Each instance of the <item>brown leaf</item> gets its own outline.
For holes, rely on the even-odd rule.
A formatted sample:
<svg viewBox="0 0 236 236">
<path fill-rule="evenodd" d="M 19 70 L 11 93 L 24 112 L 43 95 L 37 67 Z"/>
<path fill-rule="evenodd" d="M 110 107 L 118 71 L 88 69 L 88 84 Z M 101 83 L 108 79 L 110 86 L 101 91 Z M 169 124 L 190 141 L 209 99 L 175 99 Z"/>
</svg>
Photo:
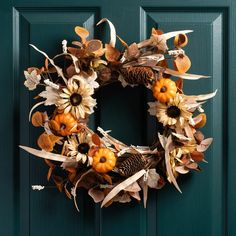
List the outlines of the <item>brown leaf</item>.
<svg viewBox="0 0 236 236">
<path fill-rule="evenodd" d="M 88 193 L 93 199 L 95 203 L 101 202 L 104 198 L 105 196 L 104 192 L 100 190 L 94 189 L 96 188 L 93 188 L 89 189 Z"/>
<path fill-rule="evenodd" d="M 92 141 L 95 145 L 100 146 L 101 144 L 100 138 L 95 132 L 92 136 Z"/>
<path fill-rule="evenodd" d="M 112 185 L 112 179 L 108 174 L 104 174 L 103 176 L 106 181 L 111 185 Z"/>
<path fill-rule="evenodd" d="M 197 170 L 198 168 L 198 164 L 194 162 L 190 163 L 185 166 L 188 167 L 190 169 L 192 169 Z"/>
<path fill-rule="evenodd" d="M 179 79 L 175 81 L 177 87 L 181 92 L 183 89 L 183 80 L 184 79 L 180 78 Z"/>
<path fill-rule="evenodd" d="M 177 47 L 181 47 L 181 48 L 186 46 L 188 42 L 188 38 L 186 34 L 178 34 L 180 35 L 176 35 L 174 39 L 174 45 Z"/>
<path fill-rule="evenodd" d="M 130 60 L 134 58 L 138 58 L 139 54 L 140 56 L 140 50 L 139 52 L 138 45 L 135 43 L 134 43 L 129 46 L 128 47 L 126 51 L 126 56 L 127 60 Z"/>
<path fill-rule="evenodd" d="M 36 112 L 32 115 L 31 121 L 33 126 L 38 127 L 42 125 L 43 125 L 44 119 L 44 117 L 43 113 L 42 113 L 38 111 Z"/>
<path fill-rule="evenodd" d="M 45 163 L 50 167 L 52 168 L 55 167 L 55 163 L 54 165 L 50 160 L 46 159 L 44 159 Z"/>
<path fill-rule="evenodd" d="M 197 151 L 201 152 L 205 152 L 211 144 L 213 140 L 212 138 L 209 138 L 205 139 L 202 141 L 201 142 L 198 146 L 197 144 Z"/>
<path fill-rule="evenodd" d="M 50 167 L 48 171 L 47 178 L 48 182 L 49 181 L 51 176 L 54 169 L 54 167 Z"/>
<path fill-rule="evenodd" d="M 105 47 L 106 51 L 105 49 L 105 56 L 108 61 L 113 62 L 117 61 L 119 59 L 120 55 L 120 54 L 119 50 L 111 46 L 110 44 L 106 44 Z"/>
<path fill-rule="evenodd" d="M 122 38 L 117 35 L 116 35 L 118 39 L 119 39 L 123 46 L 127 48 L 128 46 L 128 45 Z"/>
<path fill-rule="evenodd" d="M 78 26 L 76 26 L 75 28 L 75 32 L 81 39 L 83 44 L 84 43 L 86 42 L 86 39 L 89 35 L 89 31 L 86 29 L 82 27 Z"/>
<path fill-rule="evenodd" d="M 51 140 L 49 135 L 45 133 L 44 133 L 40 135 L 37 141 L 38 146 L 42 149 L 48 152 L 51 152 L 53 150 L 53 146 L 54 146 Z"/>
<path fill-rule="evenodd" d="M 63 186 L 63 179 L 59 176 L 54 175 L 53 178 L 53 180 L 56 186 L 60 192 L 62 192 Z"/>
<path fill-rule="evenodd" d="M 203 160 L 204 158 L 204 154 L 200 152 L 196 151 L 194 151 L 190 154 L 191 156 L 191 157 L 194 161 L 199 162 Z"/>
<path fill-rule="evenodd" d="M 204 136 L 202 132 L 200 131 L 196 131 L 194 135 L 194 136 L 198 143 L 199 143 L 204 140 Z"/>
<path fill-rule="evenodd" d="M 184 73 L 188 71 L 191 66 L 191 62 L 188 56 L 184 54 L 185 55 L 180 54 L 182 55 L 177 56 L 174 61 L 174 65 L 177 71 L 181 73 Z"/>
<path fill-rule="evenodd" d="M 99 148 L 97 147 L 92 147 L 89 149 L 88 156 L 93 157 L 96 152 Z"/>
<path fill-rule="evenodd" d="M 95 39 L 88 41 L 86 44 L 86 51 L 89 53 L 93 53 L 97 56 L 102 56 L 104 52 L 102 42 L 100 40 L 96 40 Z"/>
</svg>

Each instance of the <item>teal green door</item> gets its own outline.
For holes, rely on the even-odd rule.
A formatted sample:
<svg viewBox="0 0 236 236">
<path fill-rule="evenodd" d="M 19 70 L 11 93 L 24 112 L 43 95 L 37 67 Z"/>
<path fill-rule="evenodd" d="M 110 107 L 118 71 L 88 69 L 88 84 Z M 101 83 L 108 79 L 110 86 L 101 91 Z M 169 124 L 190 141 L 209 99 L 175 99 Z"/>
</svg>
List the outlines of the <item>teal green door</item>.
<svg viewBox="0 0 236 236">
<path fill-rule="evenodd" d="M 235 148 L 236 144 L 235 126 L 236 110 L 236 42 L 236 2 L 232 0 L 191 0 L 187 1 L 167 0 L 143 0 L 91 1 L 79 0 L 36 0 L 32 1 L 20 0 L 4 1 L 0 2 L 0 30 L 1 34 L 0 57 L 1 138 L 0 147 L 1 158 L 0 165 L 0 236 L 60 236 L 64 235 L 97 236 L 190 236 L 236 236 L 236 170 Z M 86 193 L 80 192 L 78 199 L 81 211 L 77 213 L 72 202 L 52 187 L 37 193 L 30 188 L 33 184 L 53 185 L 46 180 L 47 169 L 43 161 L 19 150 L 18 143 L 35 147 L 36 130 L 29 125 L 27 118 L 34 97 L 23 87 L 23 70 L 30 65 L 42 64 L 43 58 L 29 47 L 30 42 L 52 55 L 61 50 L 61 42 L 64 38 L 70 41 L 77 39 L 73 29 L 77 24 L 86 27 L 93 36 L 106 39 L 107 27 L 95 27 L 96 23 L 103 17 L 110 19 L 116 27 L 118 35 L 129 43 L 142 40 L 149 36 L 151 28 L 157 26 L 166 32 L 181 29 L 191 29 L 195 31 L 190 36 L 190 42 L 187 48 L 187 52 L 192 61 L 191 73 L 211 75 L 210 79 L 185 84 L 185 91 L 190 94 L 205 93 L 218 89 L 218 94 L 207 106 L 208 122 L 205 131 L 206 136 L 214 137 L 214 143 L 207 153 L 208 164 L 202 165 L 203 171 L 189 175 L 178 180 L 183 194 L 178 193 L 173 186 L 166 187 L 159 191 L 151 191 L 146 210 L 141 204 L 133 203 L 126 205 L 114 205 L 104 209 L 94 203 Z M 98 95 L 98 107 L 91 123 L 92 127 L 100 126 L 106 129 L 112 129 L 114 136 L 126 142 L 138 145 L 151 143 L 155 130 L 155 120 L 148 115 L 146 103 L 150 95 L 141 87 L 122 89 L 120 85 L 112 85 L 111 89 L 102 89 Z"/>
</svg>

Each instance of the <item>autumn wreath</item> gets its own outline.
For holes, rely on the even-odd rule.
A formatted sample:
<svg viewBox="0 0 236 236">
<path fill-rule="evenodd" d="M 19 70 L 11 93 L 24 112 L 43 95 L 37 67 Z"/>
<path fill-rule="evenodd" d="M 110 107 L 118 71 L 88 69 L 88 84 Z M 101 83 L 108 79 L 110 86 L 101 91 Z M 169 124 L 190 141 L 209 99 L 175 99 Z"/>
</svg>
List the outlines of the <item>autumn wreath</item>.
<svg viewBox="0 0 236 236">
<path fill-rule="evenodd" d="M 94 39 L 88 40 L 89 33 L 87 29 L 79 26 L 75 27 L 75 33 L 80 37 L 80 41 L 73 41 L 71 47 L 67 46 L 67 40 L 62 40 L 62 53 L 51 59 L 46 53 L 31 45 L 36 50 L 45 56 L 45 63 L 41 68 L 31 67 L 24 71 L 26 80 L 24 84 L 30 91 L 42 86 L 43 90 L 36 96 L 41 100 L 32 107 L 29 117 L 34 127 L 43 127 L 43 133 L 38 137 L 37 144 L 41 150 L 23 146 L 19 146 L 33 155 L 43 158 L 49 167 L 47 179 L 52 179 L 60 191 L 64 191 L 69 198 L 74 200 L 77 210 L 76 197 L 77 189 L 82 187 L 87 189 L 90 196 L 97 202 L 102 202 L 101 206 L 108 206 L 114 202 L 129 202 L 133 198 L 141 201 L 140 192 L 143 191 L 143 201 L 146 208 L 148 188 L 161 189 L 167 181 L 173 184 L 181 192 L 176 180 L 178 175 L 187 173 L 191 170 L 200 170 L 199 162 L 204 161 L 204 153 L 211 143 L 213 138 L 206 138 L 198 129 L 203 127 L 207 121 L 202 105 L 206 100 L 215 96 L 216 92 L 203 95 L 184 95 L 183 90 L 183 79 L 194 80 L 208 77 L 186 73 L 191 65 L 191 61 L 183 49 L 188 43 L 188 38 L 186 34 L 193 31 L 187 30 L 164 33 L 160 30 L 153 28 L 149 39 L 129 45 L 117 35 L 114 25 L 108 19 L 103 19 L 98 23 L 107 22 L 110 27 L 110 42 L 104 46 L 100 40 Z M 149 113 L 157 118 L 158 124 L 161 128 L 152 146 L 141 146 L 127 145 L 114 138 L 106 131 L 99 127 L 95 132 L 88 127 L 88 117 L 93 113 L 96 106 L 96 101 L 93 97 L 96 90 L 115 81 L 120 81 L 124 87 L 128 86 L 143 85 L 148 89 L 152 90 L 155 101 L 149 103 Z M 53 112 L 32 112 L 40 105 L 55 107 Z M 117 37 L 123 45 L 123 50 L 118 50 L 115 46 Z M 168 49 L 166 41 L 174 37 L 172 50 Z M 33 189 L 42 189 L 46 186 L 36 185 Z M 170 64 L 175 66 L 172 69 L 168 68 Z M 175 81 L 169 77 L 178 77 Z M 59 64 L 63 60 L 63 67 Z M 60 172 L 56 171 L 60 168 Z"/>
</svg>

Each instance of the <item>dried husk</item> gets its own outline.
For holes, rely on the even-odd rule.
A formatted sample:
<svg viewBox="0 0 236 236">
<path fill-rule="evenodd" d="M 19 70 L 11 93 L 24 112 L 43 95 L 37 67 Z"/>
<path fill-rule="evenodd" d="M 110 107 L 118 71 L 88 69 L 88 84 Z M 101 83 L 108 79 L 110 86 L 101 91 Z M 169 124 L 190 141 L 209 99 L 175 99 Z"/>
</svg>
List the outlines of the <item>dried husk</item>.
<svg viewBox="0 0 236 236">
<path fill-rule="evenodd" d="M 195 124 L 194 128 L 196 129 L 203 128 L 205 125 L 207 121 L 207 118 L 205 113 L 202 113 L 200 114 L 196 117 L 194 118 Z"/>
<path fill-rule="evenodd" d="M 53 150 L 53 146 L 54 148 L 53 142 L 51 140 L 49 135 L 45 133 L 44 133 L 40 135 L 37 141 L 38 146 L 42 149 L 48 152 L 54 151 Z"/>
<path fill-rule="evenodd" d="M 75 27 L 75 32 L 81 39 L 82 43 L 85 43 L 86 41 L 86 39 L 89 35 L 89 31 L 86 29 L 82 27 L 78 26 Z"/>
<path fill-rule="evenodd" d="M 119 61 L 118 60 L 121 54 L 118 49 L 114 48 L 113 46 L 109 44 L 105 44 L 105 57 L 108 61 L 113 62 Z"/>
</svg>

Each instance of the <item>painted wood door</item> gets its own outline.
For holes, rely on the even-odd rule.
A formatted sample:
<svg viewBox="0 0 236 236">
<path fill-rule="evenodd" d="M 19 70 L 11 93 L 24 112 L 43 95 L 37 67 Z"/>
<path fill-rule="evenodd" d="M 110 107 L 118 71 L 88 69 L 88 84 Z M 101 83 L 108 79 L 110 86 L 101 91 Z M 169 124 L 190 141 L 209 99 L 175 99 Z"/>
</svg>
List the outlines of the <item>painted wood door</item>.
<svg viewBox="0 0 236 236">
<path fill-rule="evenodd" d="M 236 66 L 236 46 L 235 42 L 236 2 L 232 0 L 192 0 L 184 1 L 170 0 L 160 1 L 148 0 L 112 1 L 104 0 L 96 1 L 56 0 L 37 0 L 31 1 L 23 0 L 5 1 L 0 2 L 0 21 L 1 27 L 0 60 L 1 136 L 0 148 L 1 152 L 0 177 L 0 235 L 5 236 L 71 235 L 92 236 L 116 236 L 120 235 L 155 236 L 186 235 L 207 236 L 236 235 L 235 219 L 236 215 L 236 190 L 235 186 L 236 174 L 234 169 L 236 162 L 234 150 L 236 137 L 235 132 L 236 102 Z M 36 65 L 42 62 L 43 58 L 29 47 L 30 42 L 52 55 L 61 50 L 61 42 L 64 38 L 70 41 L 76 39 L 73 29 L 77 24 L 88 28 L 92 35 L 106 40 L 107 31 L 102 27 L 95 28 L 96 21 L 104 17 L 108 18 L 115 24 L 118 34 L 128 42 L 139 41 L 149 36 L 151 27 L 158 27 L 166 31 L 185 29 L 195 30 L 190 36 L 190 41 L 187 52 L 192 61 L 191 73 L 195 73 L 211 75 L 211 78 L 204 81 L 190 82 L 185 85 L 186 92 L 192 94 L 208 92 L 218 89 L 218 94 L 206 107 L 208 123 L 205 129 L 206 136 L 214 136 L 214 143 L 207 153 L 208 164 L 202 165 L 203 172 L 192 174 L 178 180 L 183 193 L 179 194 L 171 185 L 159 191 L 150 191 L 147 210 L 140 204 L 133 202 L 127 205 L 115 205 L 101 210 L 99 205 L 95 205 L 85 192 L 81 192 L 78 197 L 81 214 L 77 213 L 72 203 L 52 187 L 40 192 L 34 192 L 31 188 L 32 184 L 50 185 L 46 180 L 47 169 L 42 161 L 19 150 L 18 144 L 35 146 L 36 130 L 31 127 L 26 119 L 34 97 L 23 86 L 23 69 L 31 65 Z M 94 127 L 98 126 L 113 130 L 113 135 L 128 143 L 137 144 L 147 144 L 151 142 L 155 131 L 155 119 L 148 116 L 146 103 L 150 98 L 146 90 L 139 87 L 122 89 L 120 85 L 115 85 L 104 89 L 98 94 L 98 107 L 90 125 Z"/>
</svg>

